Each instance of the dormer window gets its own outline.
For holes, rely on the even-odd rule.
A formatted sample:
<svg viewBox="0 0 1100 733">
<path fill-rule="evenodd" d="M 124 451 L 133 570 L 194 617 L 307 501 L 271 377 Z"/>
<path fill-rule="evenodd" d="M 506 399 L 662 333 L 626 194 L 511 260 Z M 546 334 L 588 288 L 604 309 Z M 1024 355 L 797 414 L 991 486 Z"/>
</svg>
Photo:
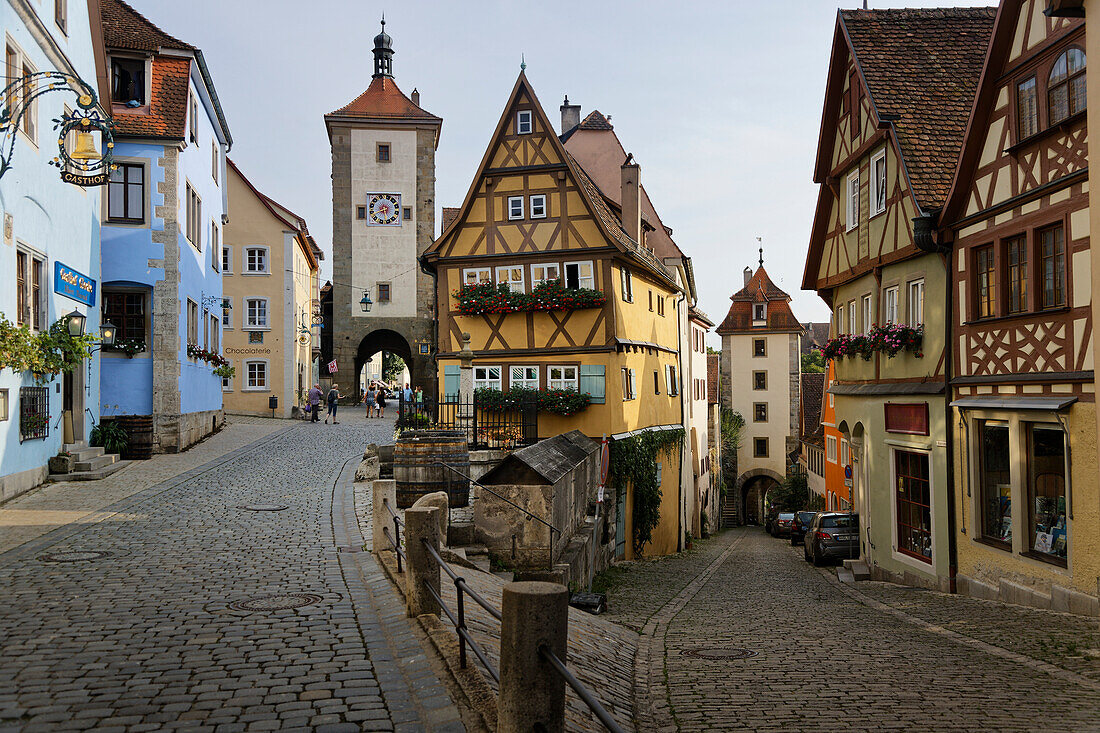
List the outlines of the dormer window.
<svg viewBox="0 0 1100 733">
<path fill-rule="evenodd" d="M 1070 48 L 1058 57 L 1052 68 L 1048 83 L 1047 95 L 1050 125 L 1054 125 L 1069 117 L 1085 110 L 1086 102 L 1086 82 L 1085 78 L 1086 60 L 1085 52 L 1077 48 Z"/>
<path fill-rule="evenodd" d="M 765 323 L 767 318 L 767 310 L 766 303 L 753 304 L 753 317 L 754 325 Z"/>
<path fill-rule="evenodd" d="M 516 125 L 516 134 L 530 134 L 533 130 L 533 122 L 532 111 L 528 110 L 524 110 L 517 112 Z"/>
<path fill-rule="evenodd" d="M 145 74 L 146 64 L 144 59 L 112 58 L 112 102 L 118 104 L 133 108 L 144 106 L 147 102 Z"/>
</svg>

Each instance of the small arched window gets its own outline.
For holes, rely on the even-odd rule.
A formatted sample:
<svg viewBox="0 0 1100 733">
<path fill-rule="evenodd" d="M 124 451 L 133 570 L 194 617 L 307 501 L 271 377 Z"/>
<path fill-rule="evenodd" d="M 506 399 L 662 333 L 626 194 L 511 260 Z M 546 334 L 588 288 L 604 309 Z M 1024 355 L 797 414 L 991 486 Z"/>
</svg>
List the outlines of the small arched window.
<svg viewBox="0 0 1100 733">
<path fill-rule="evenodd" d="M 1078 48 L 1070 48 L 1058 57 L 1052 69 L 1048 82 L 1048 99 L 1049 119 L 1051 126 L 1086 109 L 1086 82 L 1085 78 L 1086 54 Z"/>
</svg>

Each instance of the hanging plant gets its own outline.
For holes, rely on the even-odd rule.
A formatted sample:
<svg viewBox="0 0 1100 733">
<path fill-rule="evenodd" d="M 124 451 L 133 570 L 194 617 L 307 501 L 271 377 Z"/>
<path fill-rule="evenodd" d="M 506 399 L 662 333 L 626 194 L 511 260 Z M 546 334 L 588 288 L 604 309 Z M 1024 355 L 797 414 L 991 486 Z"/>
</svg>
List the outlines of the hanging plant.
<svg viewBox="0 0 1100 733">
<path fill-rule="evenodd" d="M 187 355 L 192 358 L 212 364 L 216 367 L 224 366 L 228 366 L 229 362 L 226 358 L 214 351 L 208 350 L 193 344 L 187 344 Z"/>
<path fill-rule="evenodd" d="M 73 336 L 69 334 L 66 322 L 62 319 L 56 320 L 46 332 L 33 333 L 27 325 L 17 326 L 9 321 L 0 312 L 0 369 L 9 368 L 16 373 L 31 371 L 39 384 L 49 381 L 56 374 L 72 372 L 83 360 L 92 357 L 91 348 L 97 339 L 91 335 Z"/>
<path fill-rule="evenodd" d="M 619 491 L 632 490 L 633 502 L 633 547 L 636 554 L 640 556 L 645 545 L 651 541 L 653 529 L 659 524 L 662 492 L 657 480 L 657 462 L 659 457 L 671 458 L 674 450 L 680 449 L 685 434 L 682 428 L 664 431 L 649 431 L 620 440 L 613 441 L 610 446 L 610 468 L 609 483 Z"/>
<path fill-rule="evenodd" d="M 883 353 L 892 358 L 901 351 L 912 352 L 916 358 L 922 358 L 923 326 L 914 327 L 898 324 L 890 324 L 882 327 L 874 326 L 868 335 L 855 335 L 845 334 L 829 340 L 820 348 L 824 359 L 833 359 L 858 356 L 865 360 L 870 360 L 875 353 Z"/>
<path fill-rule="evenodd" d="M 223 364 L 216 367 L 212 370 L 213 374 L 218 377 L 232 379 L 235 375 L 236 371 L 234 367 L 228 364 Z"/>
<path fill-rule="evenodd" d="M 529 293 L 513 291 L 505 284 L 484 283 L 473 285 L 464 285 L 453 293 L 457 302 L 455 310 L 461 315 L 497 314 L 517 312 L 562 311 L 602 307 L 606 301 L 606 295 L 598 290 L 582 288 L 566 288 L 560 280 L 548 280 L 535 285 Z"/>
</svg>

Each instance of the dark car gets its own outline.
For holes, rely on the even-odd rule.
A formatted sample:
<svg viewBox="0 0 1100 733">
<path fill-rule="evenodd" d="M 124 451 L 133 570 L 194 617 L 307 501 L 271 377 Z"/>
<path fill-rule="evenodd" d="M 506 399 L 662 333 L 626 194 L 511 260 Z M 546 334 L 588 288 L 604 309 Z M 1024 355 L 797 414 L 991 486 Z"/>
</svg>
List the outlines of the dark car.
<svg viewBox="0 0 1100 733">
<path fill-rule="evenodd" d="M 776 517 L 771 526 L 771 534 L 775 537 L 790 537 L 791 525 L 794 519 L 795 514 L 791 512 L 781 512 Z"/>
<path fill-rule="evenodd" d="M 790 534 L 792 547 L 803 543 L 805 535 L 817 512 L 813 511 L 800 511 L 795 513 L 795 516 L 791 526 Z"/>
<path fill-rule="evenodd" d="M 859 527 L 857 514 L 842 512 L 824 512 L 816 514 L 805 535 L 803 543 L 805 558 L 815 565 L 821 565 L 827 560 L 855 558 L 859 557 Z"/>
</svg>

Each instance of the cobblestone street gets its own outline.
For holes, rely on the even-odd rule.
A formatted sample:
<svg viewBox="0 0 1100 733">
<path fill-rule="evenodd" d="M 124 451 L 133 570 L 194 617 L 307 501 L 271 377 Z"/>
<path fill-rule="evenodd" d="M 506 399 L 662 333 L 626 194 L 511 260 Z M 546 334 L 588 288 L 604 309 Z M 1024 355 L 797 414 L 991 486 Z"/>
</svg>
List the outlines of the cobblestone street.
<svg viewBox="0 0 1100 733">
<path fill-rule="evenodd" d="M 643 631 L 635 672 L 639 730 L 1038 730 L 1100 730 L 1099 660 L 1086 654 L 1100 646 L 1096 619 L 1015 607 L 878 583 L 838 584 L 833 568 L 818 570 L 802 560 L 801 551 L 752 527 L 724 532 L 683 555 L 625 566 L 604 577 L 610 584 L 610 619 Z"/>
<path fill-rule="evenodd" d="M 456 709 L 433 673 L 372 556 L 358 550 L 363 541 L 354 514 L 350 479 L 367 442 L 392 440 L 392 420 L 364 420 L 358 410 L 346 410 L 341 426 L 230 418 L 230 426 L 192 451 L 136 464 L 102 481 L 45 487 L 0 509 L 4 553 L 0 554 L 0 586 L 6 590 L 0 613 L 0 730 L 52 731 L 94 728 L 114 731 L 191 730 L 463 730 Z"/>
</svg>

